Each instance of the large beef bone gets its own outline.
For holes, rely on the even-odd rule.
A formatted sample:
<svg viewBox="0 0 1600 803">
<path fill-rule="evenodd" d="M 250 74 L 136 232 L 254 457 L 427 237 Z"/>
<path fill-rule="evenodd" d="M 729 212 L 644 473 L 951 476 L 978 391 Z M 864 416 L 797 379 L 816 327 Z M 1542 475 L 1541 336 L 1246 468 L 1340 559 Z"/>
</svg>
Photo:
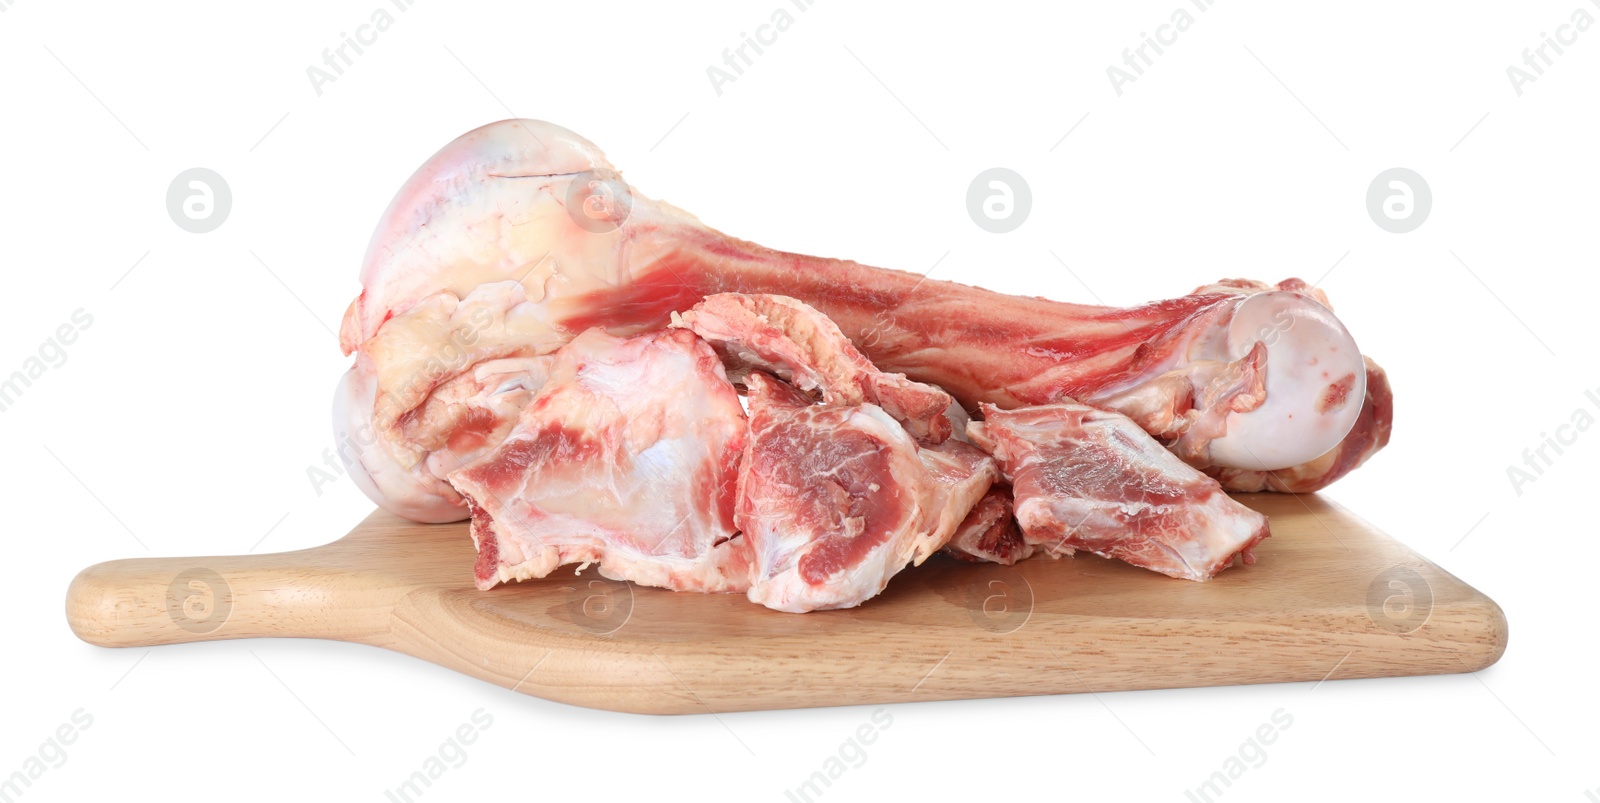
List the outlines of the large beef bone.
<svg viewBox="0 0 1600 803">
<path fill-rule="evenodd" d="M 538 120 L 507 120 L 466 133 L 425 162 L 395 196 L 372 238 L 361 273 L 362 293 L 348 308 L 340 331 L 343 349 L 359 356 L 335 398 L 335 436 L 358 484 L 385 509 L 421 521 L 464 519 L 462 501 L 441 477 L 503 437 L 509 415 L 542 380 L 502 372 L 553 350 L 593 325 L 620 336 L 660 327 L 710 293 L 775 293 L 800 299 L 824 311 L 880 368 L 941 386 L 971 410 L 984 401 L 1006 408 L 1071 398 L 1124 412 L 1187 461 L 1242 489 L 1315 490 L 1347 472 L 1387 441 L 1389 410 L 1383 373 L 1363 357 L 1320 293 L 1293 279 L 1276 286 L 1236 280 L 1203 287 L 1187 296 L 1130 308 L 1107 308 L 1010 295 L 847 261 L 778 252 L 722 234 L 669 204 L 647 198 L 626 185 L 596 146 L 569 130 Z"/>
</svg>

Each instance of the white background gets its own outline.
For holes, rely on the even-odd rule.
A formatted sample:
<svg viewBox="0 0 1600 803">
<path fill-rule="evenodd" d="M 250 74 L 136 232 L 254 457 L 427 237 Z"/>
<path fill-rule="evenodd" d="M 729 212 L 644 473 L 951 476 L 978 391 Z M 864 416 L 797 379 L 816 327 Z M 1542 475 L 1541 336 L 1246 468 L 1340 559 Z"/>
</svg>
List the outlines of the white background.
<svg viewBox="0 0 1600 803">
<path fill-rule="evenodd" d="M 459 133 L 511 114 L 555 120 L 595 140 L 640 191 L 693 211 L 715 228 L 771 246 L 920 271 L 1015 292 L 1120 305 L 1180 294 L 1222 276 L 1319 279 L 1362 347 L 1389 370 L 1398 403 L 1392 446 L 1325 493 L 1500 602 L 1511 622 L 1510 648 L 1498 666 L 1470 675 L 890 706 L 893 723 L 822 800 L 903 798 L 1183 799 L 1280 707 L 1294 723 L 1225 795 L 1226 801 L 1335 799 L 1574 800 L 1599 787 L 1594 582 L 1600 431 L 1585 432 L 1535 481 L 1515 491 L 1506 470 L 1574 414 L 1600 384 L 1596 346 L 1599 27 L 1584 33 L 1518 96 L 1505 70 L 1590 0 L 1485 5 L 1219 1 L 1118 97 L 1105 70 L 1171 15 L 1179 0 L 1078 7 L 911 4 L 877 8 L 820 0 L 718 96 L 705 72 L 781 2 L 467 4 L 420 0 L 318 96 L 305 70 L 370 16 L 381 0 L 277 4 L 0 2 L 0 106 L 3 110 L 0 373 L 15 371 L 79 307 L 94 317 L 67 355 L 0 415 L 7 579 L 0 774 L 10 775 L 79 708 L 94 721 L 25 795 L 27 801 L 127 798 L 381 800 L 480 707 L 494 723 L 424 799 L 558 798 L 782 800 L 871 716 L 871 707 L 652 719 L 545 703 L 376 648 L 308 641 L 230 642 L 123 651 L 85 646 L 68 631 L 60 606 L 69 579 L 87 564 L 120 557 L 283 551 L 332 541 L 372 509 L 347 478 L 315 491 L 305 472 L 327 449 L 329 394 L 346 364 L 330 331 L 357 290 L 356 269 L 377 216 L 414 167 Z M 1032 216 L 1015 233 L 990 235 L 968 220 L 963 201 L 971 177 L 993 165 L 1017 169 L 1033 187 Z M 1420 172 L 1434 192 L 1432 215 L 1414 233 L 1388 234 L 1368 218 L 1364 193 L 1377 172 L 1400 165 Z M 210 235 L 180 231 L 164 208 L 168 182 L 195 165 L 217 170 L 233 188 L 232 216 Z"/>
</svg>

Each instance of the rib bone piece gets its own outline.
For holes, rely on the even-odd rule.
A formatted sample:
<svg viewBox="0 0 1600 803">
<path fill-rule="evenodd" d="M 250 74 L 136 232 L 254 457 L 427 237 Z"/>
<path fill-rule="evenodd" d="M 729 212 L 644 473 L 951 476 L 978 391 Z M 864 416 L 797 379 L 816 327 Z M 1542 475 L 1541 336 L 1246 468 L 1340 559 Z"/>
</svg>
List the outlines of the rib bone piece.
<svg viewBox="0 0 1600 803">
<path fill-rule="evenodd" d="M 1225 282 L 1182 297 L 1129 308 L 1099 307 L 1010 295 L 857 263 L 775 251 L 719 233 L 684 211 L 631 190 L 595 145 L 565 128 L 534 120 L 507 120 L 466 133 L 430 158 L 397 193 L 372 237 L 361 273 L 362 292 L 347 310 L 340 332 L 344 351 L 363 355 L 336 397 L 335 436 L 356 445 L 352 473 L 382 507 L 421 521 L 449 521 L 466 517 L 465 505 L 431 470 L 425 442 L 449 441 L 448 420 L 425 419 L 404 430 L 391 425 L 454 375 L 430 370 L 430 344 L 444 343 L 463 326 L 427 300 L 444 295 L 463 300 L 490 285 L 502 314 L 462 350 L 457 375 L 484 359 L 544 355 L 594 325 L 620 337 L 661 327 L 708 295 L 724 292 L 770 293 L 794 297 L 824 312 L 881 370 L 942 387 L 970 410 L 985 402 L 1005 407 L 1051 403 L 1066 397 L 1122 411 L 1194 466 L 1255 472 L 1294 469 L 1297 487 L 1311 489 L 1335 480 L 1350 461 L 1319 459 L 1332 451 L 1363 456 L 1374 450 L 1375 429 L 1358 430 L 1363 443 L 1341 445 L 1370 394 L 1365 386 L 1370 376 L 1350 335 L 1320 299 L 1295 279 L 1273 287 L 1251 282 Z"/>
</svg>

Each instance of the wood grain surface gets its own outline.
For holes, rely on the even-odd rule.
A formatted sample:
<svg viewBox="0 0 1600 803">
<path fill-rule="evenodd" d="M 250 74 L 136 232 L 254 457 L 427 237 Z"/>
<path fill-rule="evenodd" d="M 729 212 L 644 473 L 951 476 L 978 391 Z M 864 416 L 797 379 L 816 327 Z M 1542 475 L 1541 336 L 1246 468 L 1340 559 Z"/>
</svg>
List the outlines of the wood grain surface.
<svg viewBox="0 0 1600 803">
<path fill-rule="evenodd" d="M 1061 560 L 1033 559 L 1013 567 L 958 563 L 941 556 L 899 574 L 884 594 L 855 609 L 797 615 L 773 612 L 737 596 L 666 592 L 561 569 L 548 578 L 478 592 L 471 581 L 473 551 L 464 523 L 422 526 L 378 511 L 334 544 L 270 555 L 119 560 L 92 566 L 73 579 L 66 605 L 70 627 L 89 644 L 123 647 L 250 637 L 307 637 L 357 642 L 403 652 L 527 694 L 577 705 L 638 713 L 688 713 L 1466 672 L 1494 664 L 1507 644 L 1507 622 L 1495 602 L 1332 503 L 1318 497 L 1263 494 L 1238 497 L 1271 517 L 1273 535 L 1259 547 L 1257 565 L 1231 567 L 1208 584 L 1177 580 L 1090 555 Z"/>
</svg>

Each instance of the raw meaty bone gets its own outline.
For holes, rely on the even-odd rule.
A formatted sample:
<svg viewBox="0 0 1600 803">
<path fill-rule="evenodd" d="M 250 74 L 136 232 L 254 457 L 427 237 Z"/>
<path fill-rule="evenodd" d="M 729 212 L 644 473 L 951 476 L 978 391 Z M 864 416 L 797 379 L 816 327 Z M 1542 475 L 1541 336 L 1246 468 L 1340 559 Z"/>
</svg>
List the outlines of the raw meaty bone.
<svg viewBox="0 0 1600 803">
<path fill-rule="evenodd" d="M 336 398 L 336 437 L 354 447 L 352 473 L 381 506 L 424 522 L 464 518 L 465 505 L 430 471 L 426 441 L 448 441 L 450 420 L 427 420 L 405 432 L 384 422 L 405 415 L 450 375 L 436 375 L 429 344 L 445 343 L 463 327 L 429 298 L 466 299 L 486 286 L 495 286 L 496 328 L 462 350 L 464 367 L 483 359 L 544 355 L 593 325 L 620 336 L 658 328 L 708 295 L 721 292 L 772 293 L 795 297 L 823 311 L 881 369 L 940 386 L 970 408 L 984 401 L 1007 407 L 1051 402 L 1067 397 L 1124 411 L 1195 466 L 1271 472 L 1313 463 L 1328 452 L 1369 455 L 1375 442 L 1341 446 L 1369 394 L 1362 359 L 1344 326 L 1301 284 L 1224 283 L 1184 297 L 1123 310 L 1006 295 L 913 274 L 770 250 L 717 232 L 680 210 L 632 191 L 593 144 L 564 128 L 534 120 L 509 120 L 468 132 L 430 158 L 397 194 L 373 235 L 361 273 L 362 293 L 349 307 L 340 330 L 344 350 L 364 354 Z M 1301 488 L 1321 487 L 1343 472 L 1309 469 L 1296 473 Z M 1346 460 L 1317 464 L 1349 470 Z"/>
<path fill-rule="evenodd" d="M 765 373 L 749 374 L 750 436 L 740 467 L 736 523 L 753 552 L 754 570 L 748 598 L 773 609 L 793 612 L 852 607 L 880 593 L 894 575 L 942 547 L 999 474 L 994 460 L 969 444 L 953 438 L 935 446 L 919 446 L 894 419 L 876 405 L 820 406 L 790 386 Z"/>
<path fill-rule="evenodd" d="M 732 524 L 739 461 L 748 427 L 739 399 L 714 351 L 688 331 L 664 330 L 624 340 L 591 329 L 549 357 L 547 377 L 500 445 L 448 477 L 468 502 L 478 557 L 474 579 L 481 590 L 506 581 L 543 577 L 564 563 L 597 563 L 604 577 L 671 589 L 718 592 L 743 591 L 749 585 L 749 549 Z"/>
<path fill-rule="evenodd" d="M 967 425 L 971 439 L 996 457 L 1013 489 L 1015 514 L 1026 541 L 1038 551 L 1069 555 L 1079 548 L 1175 577 L 1203 581 L 1230 565 L 1237 554 L 1252 564 L 1251 547 L 1270 534 L 1265 517 L 1231 499 L 1219 484 L 1161 448 L 1126 416 L 1070 401 L 1049 405 L 1004 410 L 984 404 L 985 420 Z"/>
</svg>

